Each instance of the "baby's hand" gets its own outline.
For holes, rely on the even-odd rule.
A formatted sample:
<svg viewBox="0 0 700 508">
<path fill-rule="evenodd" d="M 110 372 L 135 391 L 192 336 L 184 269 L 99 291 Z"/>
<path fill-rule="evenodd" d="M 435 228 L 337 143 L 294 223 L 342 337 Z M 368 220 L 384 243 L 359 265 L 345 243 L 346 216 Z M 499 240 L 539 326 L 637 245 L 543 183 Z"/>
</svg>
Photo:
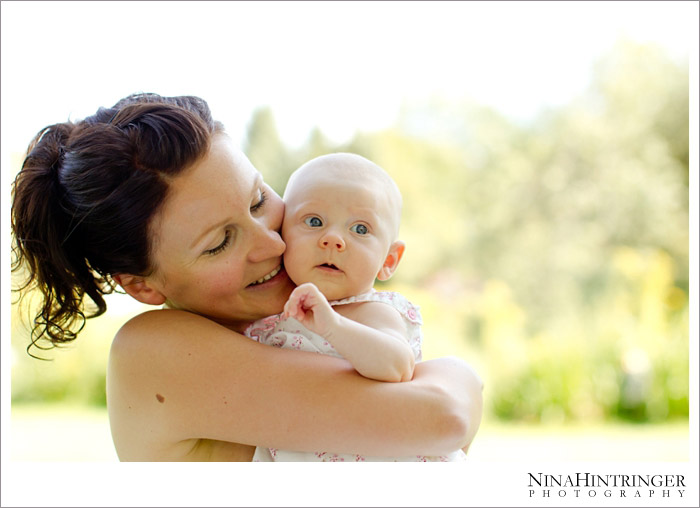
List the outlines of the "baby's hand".
<svg viewBox="0 0 700 508">
<path fill-rule="evenodd" d="M 338 315 L 332 308 L 325 297 L 313 283 L 306 283 L 299 286 L 293 291 L 284 307 L 284 318 L 291 317 L 299 321 L 310 330 L 326 338 L 328 338 L 331 333 L 332 328 L 338 319 Z"/>
</svg>

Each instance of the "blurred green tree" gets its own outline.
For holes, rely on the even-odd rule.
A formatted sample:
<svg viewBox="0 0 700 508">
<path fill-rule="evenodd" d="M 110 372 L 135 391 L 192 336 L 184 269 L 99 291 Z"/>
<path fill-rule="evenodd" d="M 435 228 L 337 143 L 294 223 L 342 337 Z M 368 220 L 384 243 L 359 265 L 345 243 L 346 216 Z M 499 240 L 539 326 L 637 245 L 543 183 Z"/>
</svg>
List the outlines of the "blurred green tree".
<svg viewBox="0 0 700 508">
<path fill-rule="evenodd" d="M 290 173 L 309 158 L 335 151 L 352 151 L 375 161 L 389 172 L 402 190 L 404 205 L 401 235 L 408 247 L 397 274 L 382 286 L 400 289 L 423 308 L 426 357 L 456 353 L 475 364 L 486 380 L 485 399 L 491 414 L 506 420 L 555 421 L 621 418 L 637 421 L 655 421 L 688 416 L 689 144 L 688 62 L 676 62 L 655 46 L 621 42 L 597 64 L 589 89 L 565 107 L 545 111 L 529 124 L 516 124 L 488 108 L 466 101 L 460 103 L 439 98 L 405 104 L 394 128 L 358 134 L 343 146 L 330 142 L 319 128 L 313 129 L 301 147 L 289 148 L 281 141 L 271 108 L 262 108 L 252 113 L 243 150 L 281 196 Z M 13 368 L 13 401 L 57 397 L 70 393 L 102 403 L 100 369 L 54 369 L 55 375 L 35 376 L 21 358 Z M 80 371 L 79 382 L 61 381 L 68 370 Z M 13 348 L 22 338 L 13 318 Z"/>
<path fill-rule="evenodd" d="M 688 247 L 688 64 L 675 62 L 656 47 L 622 42 L 597 65 L 589 90 L 568 106 L 545 112 L 530 125 L 515 125 L 489 109 L 469 103 L 458 105 L 437 99 L 405 105 L 397 129 L 357 137 L 352 148 L 382 165 L 395 177 L 405 197 L 402 235 L 409 245 L 396 279 L 434 289 L 434 294 L 472 294 L 472 308 L 449 308 L 461 314 L 466 324 L 455 332 L 469 343 L 482 345 L 494 383 L 491 394 L 492 409 L 503 418 L 529 419 L 617 416 L 637 420 L 656 420 L 671 416 L 687 416 L 687 339 Z M 647 267 L 657 278 L 642 270 L 631 270 L 625 263 Z M 624 282 L 619 273 L 635 273 Z"/>
<path fill-rule="evenodd" d="M 272 110 L 268 107 L 263 107 L 254 111 L 248 125 L 243 146 L 243 150 L 253 164 L 265 177 L 266 182 L 281 196 L 284 191 L 287 180 L 292 171 L 296 168 L 296 162 L 288 149 L 281 141 Z"/>
</svg>

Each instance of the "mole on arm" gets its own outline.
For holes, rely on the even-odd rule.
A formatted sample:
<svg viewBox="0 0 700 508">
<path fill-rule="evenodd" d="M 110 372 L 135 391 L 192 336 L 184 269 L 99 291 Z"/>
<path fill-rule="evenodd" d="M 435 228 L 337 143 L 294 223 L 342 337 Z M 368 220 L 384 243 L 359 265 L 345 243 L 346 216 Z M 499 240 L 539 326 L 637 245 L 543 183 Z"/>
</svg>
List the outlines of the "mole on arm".
<svg viewBox="0 0 700 508">
<path fill-rule="evenodd" d="M 156 396 L 157 400 L 161 403 L 164 403 L 164 398 L 161 394 L 157 393 Z"/>
</svg>

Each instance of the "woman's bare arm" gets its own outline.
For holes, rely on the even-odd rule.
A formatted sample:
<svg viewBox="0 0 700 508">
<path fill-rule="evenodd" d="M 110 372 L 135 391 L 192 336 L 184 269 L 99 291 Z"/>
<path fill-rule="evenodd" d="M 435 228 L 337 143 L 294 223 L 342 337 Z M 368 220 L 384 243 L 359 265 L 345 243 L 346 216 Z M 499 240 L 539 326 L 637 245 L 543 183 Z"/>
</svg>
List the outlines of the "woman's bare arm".
<svg viewBox="0 0 700 508">
<path fill-rule="evenodd" d="M 406 383 L 383 383 L 363 378 L 344 360 L 317 354 L 279 349 L 259 344 L 202 317 L 182 311 L 158 310 L 138 316 L 124 326 L 115 339 L 110 356 L 108 379 L 108 402 L 116 447 L 130 446 L 130 453 L 138 453 L 139 441 L 151 449 L 155 446 L 166 448 L 180 442 L 199 438 L 302 451 L 330 450 L 335 452 L 377 455 L 443 454 L 467 445 L 475 434 L 481 415 L 481 381 L 464 362 L 453 358 L 424 362 L 416 366 L 414 380 Z M 116 436 L 128 436 L 128 444 Z"/>
</svg>

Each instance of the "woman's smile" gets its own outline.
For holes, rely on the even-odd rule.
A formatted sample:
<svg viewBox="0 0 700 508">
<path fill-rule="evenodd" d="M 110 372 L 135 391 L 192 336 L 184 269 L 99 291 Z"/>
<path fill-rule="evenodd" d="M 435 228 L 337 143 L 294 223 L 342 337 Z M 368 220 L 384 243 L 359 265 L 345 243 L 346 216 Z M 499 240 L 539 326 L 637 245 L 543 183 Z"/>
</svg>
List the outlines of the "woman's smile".
<svg viewBox="0 0 700 508">
<path fill-rule="evenodd" d="M 274 269 L 269 273 L 249 284 L 245 289 L 266 289 L 273 285 L 278 283 L 288 276 L 287 275 L 286 272 L 281 264 Z"/>
</svg>

